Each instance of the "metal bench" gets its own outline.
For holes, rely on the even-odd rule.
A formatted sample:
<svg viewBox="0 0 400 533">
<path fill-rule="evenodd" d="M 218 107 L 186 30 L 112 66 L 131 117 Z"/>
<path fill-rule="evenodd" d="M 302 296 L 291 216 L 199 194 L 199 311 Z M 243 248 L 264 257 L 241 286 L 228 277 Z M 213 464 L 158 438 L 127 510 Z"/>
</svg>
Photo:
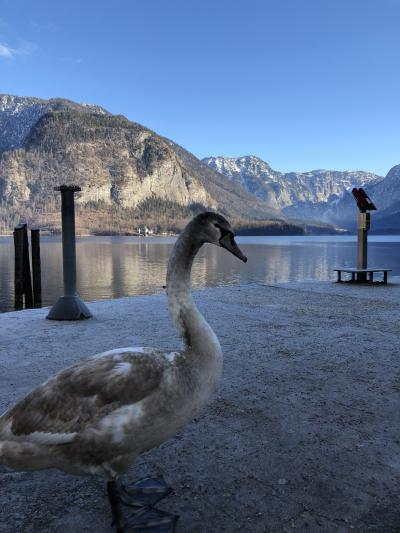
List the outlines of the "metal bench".
<svg viewBox="0 0 400 533">
<path fill-rule="evenodd" d="M 333 269 L 338 273 L 337 282 L 341 282 L 343 281 L 341 276 L 342 272 L 351 273 L 351 281 L 356 282 L 363 282 L 367 281 L 367 277 L 369 274 L 369 282 L 373 283 L 374 273 L 377 272 L 383 272 L 383 283 L 387 285 L 388 272 L 392 271 L 392 269 L 380 268 L 362 269 L 342 267 Z"/>
</svg>

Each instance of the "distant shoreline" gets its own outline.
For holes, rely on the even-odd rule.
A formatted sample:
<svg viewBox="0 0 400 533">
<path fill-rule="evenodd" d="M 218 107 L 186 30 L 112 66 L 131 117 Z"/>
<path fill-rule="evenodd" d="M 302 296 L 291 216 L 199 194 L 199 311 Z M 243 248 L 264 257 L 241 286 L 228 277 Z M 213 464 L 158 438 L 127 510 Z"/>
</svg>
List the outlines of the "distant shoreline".
<svg viewBox="0 0 400 533">
<path fill-rule="evenodd" d="M 301 235 L 296 233 L 278 234 L 255 234 L 253 235 L 249 234 L 243 235 L 239 233 L 235 233 L 237 237 L 312 237 L 324 237 L 333 236 L 342 237 L 356 236 L 356 232 L 349 232 L 343 233 L 337 232 L 339 233 L 309 233 Z M 84 237 L 132 237 L 155 238 L 163 238 L 178 237 L 179 233 L 173 234 L 161 234 L 143 235 L 119 233 L 108 233 L 100 234 L 85 233 L 76 235 L 77 238 Z M 400 231 L 395 232 L 370 232 L 368 236 L 400 236 Z M 52 233 L 48 232 L 44 232 L 40 234 L 43 237 L 63 237 L 61 232 Z M 0 234 L 0 237 L 13 237 L 13 233 L 9 233 L 7 234 Z"/>
</svg>

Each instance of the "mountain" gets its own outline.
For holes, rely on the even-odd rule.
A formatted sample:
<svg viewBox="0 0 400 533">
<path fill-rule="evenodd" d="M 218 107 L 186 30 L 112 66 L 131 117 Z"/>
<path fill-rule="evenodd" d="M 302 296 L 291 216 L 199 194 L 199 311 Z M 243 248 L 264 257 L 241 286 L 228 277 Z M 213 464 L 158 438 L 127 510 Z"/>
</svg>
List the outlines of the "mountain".
<svg viewBox="0 0 400 533">
<path fill-rule="evenodd" d="M 390 169 L 384 180 L 374 186 L 371 190 L 371 194 L 373 194 L 374 202 L 376 201 L 379 205 L 379 209 L 386 210 L 391 207 L 392 204 L 400 201 L 400 165 L 396 165 Z"/>
<path fill-rule="evenodd" d="M 368 192 L 378 210 L 373 212 L 371 230 L 381 233 L 400 233 L 400 164 L 391 168 L 384 180 L 370 188 Z"/>
<path fill-rule="evenodd" d="M 134 231 L 136 226 L 145 223 L 164 229 L 179 229 L 187 218 L 205 208 L 218 210 L 234 220 L 238 226 L 255 224 L 273 232 L 302 231 L 299 227 L 288 224 L 283 214 L 209 167 L 181 147 L 139 124 L 130 121 L 124 117 L 112 115 L 99 106 L 78 104 L 62 99 L 43 100 L 35 98 L 0 95 L 0 221 L 4 229 L 10 229 L 22 219 L 52 229 L 60 227 L 59 194 L 52 189 L 62 183 L 80 185 L 83 191 L 77 197 L 77 230 L 99 233 L 122 233 Z"/>
<path fill-rule="evenodd" d="M 362 171 L 341 171 L 315 170 L 304 173 L 283 173 L 272 169 L 266 162 L 255 156 L 246 156 L 237 158 L 211 157 L 202 159 L 210 168 L 225 175 L 231 182 L 239 185 L 262 200 L 271 207 L 279 209 L 293 221 L 300 223 L 304 221 L 324 222 L 354 231 L 357 223 L 357 208 L 351 191 L 353 187 L 364 187 L 378 209 L 371 214 L 371 232 L 386 233 L 400 233 L 400 165 L 394 166 L 385 177 Z M 315 225 L 312 230 L 317 232 Z"/>
<path fill-rule="evenodd" d="M 363 185 L 378 210 L 371 212 L 371 232 L 384 233 L 400 233 L 400 164 L 392 168 L 384 178 L 377 182 L 370 182 Z M 341 196 L 326 203 L 319 203 L 307 206 L 309 211 L 313 210 L 313 217 L 327 220 L 351 230 L 355 230 L 357 223 L 357 210 L 354 199 L 350 191 L 346 190 Z M 285 214 L 293 216 L 295 209 L 285 209 Z"/>
<path fill-rule="evenodd" d="M 187 165 L 198 176 L 200 180 L 208 189 L 214 197 L 219 199 L 219 207 L 224 212 L 228 212 L 233 210 L 241 217 L 255 219 L 264 219 L 266 211 L 272 218 L 282 218 L 282 214 L 279 209 L 275 209 L 253 195 L 238 184 L 228 179 L 221 173 L 212 169 L 202 161 L 197 158 L 192 154 L 174 142 L 168 141 L 171 147 L 186 166 Z"/>
<path fill-rule="evenodd" d="M 374 190 L 384 206 L 385 214 L 382 218 L 395 216 L 396 211 L 392 201 L 396 194 L 396 171 L 388 181 L 372 173 L 317 170 L 306 173 L 284 173 L 274 170 L 265 162 L 254 156 L 235 158 L 207 158 L 201 161 L 182 147 L 141 125 L 110 113 L 102 107 L 91 104 L 79 104 L 62 98 L 44 99 L 0 94 L 0 231 L 9 231 L 22 219 L 54 231 L 60 228 L 60 198 L 53 188 L 62 183 L 80 185 L 83 191 L 77 197 L 77 227 L 79 232 L 102 233 L 132 233 L 137 226 L 145 224 L 164 230 L 179 230 L 188 218 L 200 210 L 215 209 L 226 215 L 242 231 L 269 234 L 313 232 L 333 232 L 332 224 L 350 227 L 354 218 L 354 201 L 349 191 L 353 187 L 367 184 L 369 192 Z"/>
<path fill-rule="evenodd" d="M 337 210 L 336 206 L 339 200 L 354 187 L 369 186 L 379 183 L 383 178 L 373 173 L 361 171 L 345 171 L 315 170 L 304 173 L 291 172 L 283 173 L 272 169 L 266 162 L 255 156 L 245 156 L 237 158 L 211 157 L 202 159 L 209 167 L 223 174 L 233 182 L 237 183 L 275 209 L 280 209 L 288 216 L 299 219 L 308 220 L 319 220 L 338 224 L 340 220 L 340 214 Z"/>
<path fill-rule="evenodd" d="M 109 114 L 106 110 L 99 106 L 88 104 L 77 104 L 69 100 L 58 98 L 47 100 L 31 97 L 22 97 L 5 94 L 0 94 L 0 152 L 15 148 L 20 147 L 23 143 L 33 125 L 47 112 L 74 109 L 83 112 L 90 113 Z"/>
<path fill-rule="evenodd" d="M 205 158 L 202 161 L 212 169 L 224 175 L 231 181 L 238 184 L 243 188 L 261 199 L 278 210 L 283 206 L 279 203 L 285 204 L 285 200 L 279 202 L 276 197 L 277 188 L 270 184 L 276 184 L 280 178 L 280 173 L 275 171 L 265 162 L 254 156 L 247 156 L 238 158 L 213 157 Z"/>
</svg>

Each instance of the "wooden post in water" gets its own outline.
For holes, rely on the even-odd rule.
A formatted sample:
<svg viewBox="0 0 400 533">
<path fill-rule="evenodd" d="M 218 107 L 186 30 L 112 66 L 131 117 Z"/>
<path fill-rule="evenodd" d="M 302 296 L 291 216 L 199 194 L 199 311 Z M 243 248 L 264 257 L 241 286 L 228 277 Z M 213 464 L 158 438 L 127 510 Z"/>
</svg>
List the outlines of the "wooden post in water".
<svg viewBox="0 0 400 533">
<path fill-rule="evenodd" d="M 23 283 L 25 299 L 25 308 L 33 308 L 33 298 L 31 276 L 30 262 L 29 249 L 29 245 L 28 236 L 27 225 L 26 222 L 23 226 Z"/>
<path fill-rule="evenodd" d="M 15 269 L 15 309 L 18 310 L 23 308 L 25 302 L 25 308 L 33 308 L 33 300 L 29 254 L 29 246 L 27 228 L 27 223 L 17 225 L 14 229 Z"/>
<path fill-rule="evenodd" d="M 15 310 L 19 310 L 23 308 L 23 241 L 23 227 L 20 225 L 15 228 L 13 233 L 14 241 L 15 262 L 14 263 L 14 302 Z"/>
<path fill-rule="evenodd" d="M 36 229 L 31 229 L 31 237 L 32 259 L 32 269 L 33 287 L 33 291 L 34 307 L 39 309 L 42 305 L 42 299 L 41 276 L 41 271 L 40 248 L 40 229 L 34 228 Z"/>
</svg>

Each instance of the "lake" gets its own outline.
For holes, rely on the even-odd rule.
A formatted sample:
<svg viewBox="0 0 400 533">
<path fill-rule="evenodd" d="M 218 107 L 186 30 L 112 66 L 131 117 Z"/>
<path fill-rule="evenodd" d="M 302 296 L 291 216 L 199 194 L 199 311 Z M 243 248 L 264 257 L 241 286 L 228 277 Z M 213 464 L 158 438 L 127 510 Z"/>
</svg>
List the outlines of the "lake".
<svg viewBox="0 0 400 533">
<path fill-rule="evenodd" d="M 244 264 L 226 251 L 215 246 L 206 244 L 201 250 L 194 263 L 192 278 L 194 288 L 199 288 L 251 282 L 270 283 L 298 280 L 336 280 L 332 270 L 334 266 L 356 266 L 356 236 L 270 236 L 265 237 L 238 237 L 237 242 L 248 257 L 248 262 Z M 141 294 L 152 294 L 162 292 L 165 279 L 167 262 L 175 237 L 151 237 L 147 238 L 115 236 L 111 237 L 77 237 L 77 263 L 78 291 L 83 300 L 109 299 Z M 60 237 L 43 237 L 41 245 L 43 305 L 51 305 L 63 294 L 62 271 L 62 246 Z M 400 236 L 369 236 L 369 266 L 393 268 L 393 275 L 400 275 Z M 14 256 L 12 237 L 0 237 L 0 312 L 13 310 Z"/>
</svg>

